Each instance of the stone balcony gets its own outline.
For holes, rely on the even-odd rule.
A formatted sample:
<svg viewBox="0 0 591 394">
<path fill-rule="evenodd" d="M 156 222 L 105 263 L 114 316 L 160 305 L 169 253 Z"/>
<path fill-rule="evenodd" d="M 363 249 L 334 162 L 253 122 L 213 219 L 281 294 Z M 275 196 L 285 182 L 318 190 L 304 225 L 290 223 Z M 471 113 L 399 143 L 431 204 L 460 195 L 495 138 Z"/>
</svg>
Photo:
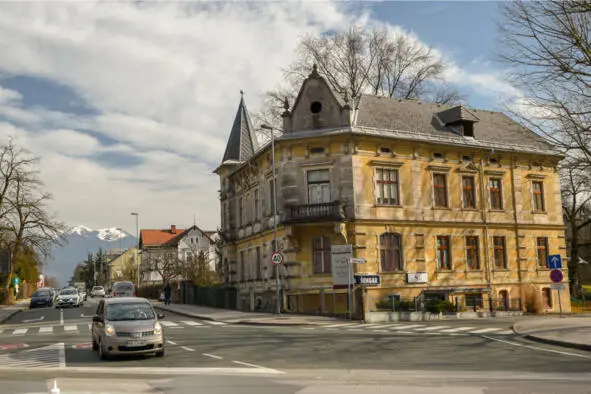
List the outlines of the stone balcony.
<svg viewBox="0 0 591 394">
<path fill-rule="evenodd" d="M 335 202 L 326 203 L 308 204 L 287 206 L 286 208 L 284 222 L 286 224 L 319 222 L 335 221 L 342 222 L 345 218 L 344 204 L 339 201 L 333 201 Z"/>
</svg>

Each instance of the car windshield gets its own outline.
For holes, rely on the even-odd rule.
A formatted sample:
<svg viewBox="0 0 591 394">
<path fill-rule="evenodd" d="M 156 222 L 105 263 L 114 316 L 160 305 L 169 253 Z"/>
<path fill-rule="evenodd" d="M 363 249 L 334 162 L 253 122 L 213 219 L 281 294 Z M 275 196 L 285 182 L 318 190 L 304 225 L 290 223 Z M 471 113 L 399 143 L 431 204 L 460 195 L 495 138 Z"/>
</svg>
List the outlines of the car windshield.
<svg viewBox="0 0 591 394">
<path fill-rule="evenodd" d="M 103 290 L 103 287 L 99 286 L 95 286 L 94 288 L 93 286 L 93 290 Z"/>
<path fill-rule="evenodd" d="M 112 321 L 150 320 L 155 318 L 155 314 L 152 308 L 149 304 L 144 302 L 140 303 L 134 302 L 136 303 L 114 303 L 107 306 L 107 320 Z"/>
<path fill-rule="evenodd" d="M 76 295 L 77 293 L 77 291 L 76 290 L 68 289 L 66 290 L 62 290 L 60 293 L 60 295 Z"/>
<path fill-rule="evenodd" d="M 128 283 L 121 283 L 116 286 L 116 290 L 119 291 L 133 291 L 133 285 Z"/>
<path fill-rule="evenodd" d="M 33 297 L 46 297 L 50 296 L 50 291 L 48 290 L 38 290 L 34 292 Z"/>
</svg>

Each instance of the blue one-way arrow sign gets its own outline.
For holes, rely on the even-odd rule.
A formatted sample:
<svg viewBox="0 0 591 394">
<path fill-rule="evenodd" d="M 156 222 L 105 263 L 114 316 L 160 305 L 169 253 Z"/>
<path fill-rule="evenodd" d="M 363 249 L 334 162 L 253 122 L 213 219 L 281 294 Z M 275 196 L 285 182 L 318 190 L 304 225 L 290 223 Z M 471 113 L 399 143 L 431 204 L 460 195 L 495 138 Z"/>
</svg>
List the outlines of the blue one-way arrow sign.
<svg viewBox="0 0 591 394">
<path fill-rule="evenodd" d="M 555 255 L 549 255 L 548 258 L 548 265 L 550 270 L 558 269 L 562 269 L 562 261 L 560 253 Z"/>
</svg>

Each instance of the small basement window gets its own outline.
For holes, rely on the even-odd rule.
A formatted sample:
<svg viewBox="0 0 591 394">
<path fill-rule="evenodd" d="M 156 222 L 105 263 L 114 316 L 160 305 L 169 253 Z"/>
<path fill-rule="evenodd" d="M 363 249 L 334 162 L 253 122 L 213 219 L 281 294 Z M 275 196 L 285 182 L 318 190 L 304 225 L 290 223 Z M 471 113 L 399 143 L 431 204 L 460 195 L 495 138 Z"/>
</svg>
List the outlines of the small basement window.
<svg viewBox="0 0 591 394">
<path fill-rule="evenodd" d="M 490 158 L 489 161 L 491 163 L 496 164 L 498 163 L 498 159 L 494 158 Z"/>
<path fill-rule="evenodd" d="M 467 122 L 463 124 L 462 128 L 463 132 L 463 136 L 468 137 L 474 137 L 474 132 L 473 123 L 469 122 Z"/>
<path fill-rule="evenodd" d="M 443 154 L 441 153 L 433 153 L 433 157 L 437 159 L 443 159 Z"/>
<path fill-rule="evenodd" d="M 466 161 L 471 162 L 472 160 L 472 156 L 464 155 L 462 158 L 463 161 Z"/>
<path fill-rule="evenodd" d="M 310 153 L 313 154 L 321 154 L 325 152 L 325 148 L 321 147 L 312 147 L 314 148 L 310 148 Z"/>
<path fill-rule="evenodd" d="M 318 101 L 316 101 L 311 103 L 310 110 L 313 114 L 317 114 L 321 112 L 322 110 L 322 104 Z"/>
<path fill-rule="evenodd" d="M 379 148 L 380 153 L 391 153 L 391 149 L 387 147 L 380 147 L 380 150 Z"/>
</svg>

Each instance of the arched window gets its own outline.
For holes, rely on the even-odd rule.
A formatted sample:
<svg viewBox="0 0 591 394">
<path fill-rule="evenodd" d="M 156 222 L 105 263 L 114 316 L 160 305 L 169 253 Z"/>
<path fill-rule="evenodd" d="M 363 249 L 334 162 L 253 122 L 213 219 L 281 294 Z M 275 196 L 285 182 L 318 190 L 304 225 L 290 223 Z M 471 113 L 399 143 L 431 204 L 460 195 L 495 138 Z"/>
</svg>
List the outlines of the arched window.
<svg viewBox="0 0 591 394">
<path fill-rule="evenodd" d="M 380 236 L 380 251 L 381 271 L 384 272 L 401 271 L 404 269 L 403 265 L 401 235 L 396 233 L 385 233 Z"/>
</svg>

